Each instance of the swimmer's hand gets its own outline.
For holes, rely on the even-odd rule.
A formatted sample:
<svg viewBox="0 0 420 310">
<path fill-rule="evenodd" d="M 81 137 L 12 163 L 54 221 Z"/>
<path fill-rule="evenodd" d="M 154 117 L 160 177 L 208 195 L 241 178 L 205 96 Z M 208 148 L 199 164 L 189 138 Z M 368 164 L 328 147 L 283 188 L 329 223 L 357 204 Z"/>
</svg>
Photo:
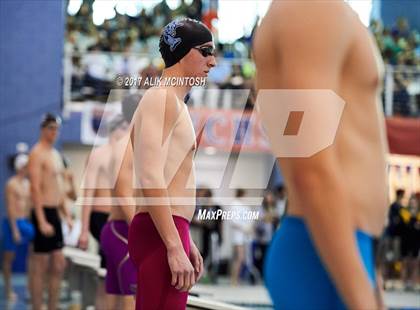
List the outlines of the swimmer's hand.
<svg viewBox="0 0 420 310">
<path fill-rule="evenodd" d="M 198 249 L 194 243 L 195 242 L 191 242 L 190 251 L 190 260 L 194 268 L 195 272 L 195 282 L 198 282 L 199 280 L 203 274 L 204 270 L 203 263 L 203 259 Z"/>
<path fill-rule="evenodd" d="M 79 237 L 78 243 L 78 247 L 83 250 L 87 250 L 88 246 L 88 241 L 89 241 L 88 237 L 88 232 L 82 232 L 80 236 Z"/>
<path fill-rule="evenodd" d="M 172 278 L 171 285 L 175 286 L 177 290 L 183 291 L 187 291 L 195 284 L 195 280 L 194 269 L 183 248 L 182 245 L 177 247 L 172 248 L 168 248 L 167 253 L 168 262 L 171 272 Z"/>
<path fill-rule="evenodd" d="M 65 221 L 70 231 L 71 231 L 74 225 L 74 224 L 73 220 L 71 216 L 69 216 L 65 218 Z"/>
<path fill-rule="evenodd" d="M 54 235 L 54 227 L 50 224 L 47 222 L 43 223 L 39 226 L 41 233 L 46 236 L 50 236 Z"/>
</svg>

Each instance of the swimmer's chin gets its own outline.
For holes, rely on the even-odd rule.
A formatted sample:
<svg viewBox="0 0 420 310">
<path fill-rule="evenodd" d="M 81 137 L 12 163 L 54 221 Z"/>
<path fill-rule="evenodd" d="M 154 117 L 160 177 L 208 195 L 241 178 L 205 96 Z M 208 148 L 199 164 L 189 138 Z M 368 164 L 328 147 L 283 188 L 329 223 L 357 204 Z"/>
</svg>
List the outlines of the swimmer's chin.
<svg viewBox="0 0 420 310">
<path fill-rule="evenodd" d="M 208 77 L 209 71 L 206 70 L 204 71 L 200 74 L 198 74 L 195 76 L 193 77 L 196 78 L 204 78 Z"/>
</svg>

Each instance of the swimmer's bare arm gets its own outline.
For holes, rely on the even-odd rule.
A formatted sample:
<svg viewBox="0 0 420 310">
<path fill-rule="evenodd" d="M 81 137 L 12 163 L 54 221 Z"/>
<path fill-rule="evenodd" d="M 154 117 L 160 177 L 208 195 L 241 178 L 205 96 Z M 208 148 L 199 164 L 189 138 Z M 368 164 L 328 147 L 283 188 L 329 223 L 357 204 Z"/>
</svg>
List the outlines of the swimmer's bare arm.
<svg viewBox="0 0 420 310">
<path fill-rule="evenodd" d="M 71 214 L 71 213 L 67 208 L 65 202 L 65 200 L 63 200 L 61 204 L 60 202 L 59 208 L 61 209 L 63 216 L 64 214 L 64 219 L 66 223 L 70 229 L 73 227 L 73 220 Z"/>
<path fill-rule="evenodd" d="M 66 193 L 66 196 L 70 199 L 74 201 L 78 200 L 77 199 L 77 195 L 75 187 L 73 175 L 71 171 L 67 170 L 65 173 L 65 182 L 67 182 L 69 187 L 69 189 Z"/>
<path fill-rule="evenodd" d="M 88 158 L 86 162 L 86 170 L 84 176 L 84 180 L 83 184 L 84 188 L 83 192 L 82 213 L 81 218 L 82 226 L 81 233 L 79 237 L 78 246 L 82 249 L 86 250 L 88 248 L 89 234 L 89 225 L 92 208 L 92 204 L 89 200 L 94 199 L 95 187 L 97 183 L 97 178 L 98 174 L 99 166 L 98 160 L 95 160 L 94 155 L 95 149 L 92 153 Z"/>
<path fill-rule="evenodd" d="M 360 258 L 355 239 L 355 227 L 351 220 L 348 192 L 343 181 L 345 177 L 340 172 L 341 170 L 331 147 L 308 159 L 280 158 L 282 166 L 286 168 L 291 176 L 290 185 L 298 194 L 296 203 L 302 208 L 305 220 L 309 228 L 317 250 L 346 304 L 351 309 L 377 309 L 374 292 Z M 266 43 L 271 40 L 275 46 L 274 53 L 278 59 L 278 74 L 275 80 L 264 79 L 264 72 L 258 72 L 258 88 L 300 89 L 330 89 L 338 93 L 341 70 L 345 57 L 350 47 L 352 35 L 350 27 L 345 23 L 345 11 L 342 4 L 335 3 L 284 1 L 268 17 L 272 27 L 267 27 L 257 35 L 255 59 L 258 65 L 267 67 L 269 59 L 258 59 L 258 52 L 263 53 L 264 45 L 259 45 L 258 39 Z M 270 31 L 274 31 L 270 37 L 263 37 Z"/>
<path fill-rule="evenodd" d="M 42 194 L 41 190 L 42 170 L 42 164 L 43 166 L 41 155 L 39 150 L 33 150 L 29 156 L 28 169 L 30 182 L 31 194 L 32 199 L 34 207 L 36 219 L 38 223 L 41 232 L 45 235 L 51 235 L 55 232 L 53 226 L 48 223 L 45 217 L 43 210 Z"/>
<path fill-rule="evenodd" d="M 134 118 L 134 128 L 131 135 L 134 154 L 134 166 L 136 178 L 136 183 L 140 185 L 145 201 L 148 206 L 148 211 L 167 249 L 168 261 L 172 275 L 172 285 L 184 291 L 189 289 L 194 283 L 194 270 L 185 252 L 173 219 L 170 207 L 170 199 L 164 173 L 166 163 L 167 165 L 168 146 L 179 112 L 179 107 L 173 93 L 166 94 L 165 90 L 150 89 L 145 94 L 141 102 L 140 107 Z"/>
<path fill-rule="evenodd" d="M 117 179 L 115 187 L 115 193 L 118 200 L 118 205 L 121 209 L 123 213 L 128 224 L 130 224 L 134 216 L 135 210 L 135 202 L 133 198 L 134 191 L 133 190 L 133 168 L 132 170 L 133 163 L 132 148 L 131 143 L 128 143 L 126 150 L 124 154 L 121 166 L 119 170 Z"/>
<path fill-rule="evenodd" d="M 349 199 L 343 180 L 344 176 L 340 174 L 340 167 L 329 150 L 326 150 L 312 158 L 304 160 L 292 159 L 283 161 L 293 172 L 293 186 L 299 194 L 298 204 L 303 207 L 304 218 L 308 226 L 318 252 L 332 277 L 339 291 L 347 305 L 350 309 L 376 309 L 377 305 L 374 292 L 362 263 L 358 250 L 355 235 L 356 226 L 351 221 L 351 206 L 347 203 Z"/>
<path fill-rule="evenodd" d="M 66 183 L 68 183 L 67 174 L 67 172 L 64 168 L 61 174 L 61 175 L 63 183 L 63 189 L 62 198 L 60 203 L 58 207 L 61 211 L 62 215 L 64 216 L 64 220 L 70 229 L 72 229 L 73 225 L 73 220 L 71 214 L 71 212 L 67 209 L 66 202 L 66 201 L 68 197 L 68 193 L 65 189 L 67 188 Z"/>
<path fill-rule="evenodd" d="M 17 207 L 16 204 L 16 191 L 14 185 L 11 181 L 9 181 L 6 186 L 6 191 L 5 189 L 6 197 L 6 201 L 7 215 L 10 225 L 13 237 L 13 240 L 18 244 L 21 240 L 21 236 L 18 228 L 16 222 L 16 216 L 15 211 Z"/>
</svg>

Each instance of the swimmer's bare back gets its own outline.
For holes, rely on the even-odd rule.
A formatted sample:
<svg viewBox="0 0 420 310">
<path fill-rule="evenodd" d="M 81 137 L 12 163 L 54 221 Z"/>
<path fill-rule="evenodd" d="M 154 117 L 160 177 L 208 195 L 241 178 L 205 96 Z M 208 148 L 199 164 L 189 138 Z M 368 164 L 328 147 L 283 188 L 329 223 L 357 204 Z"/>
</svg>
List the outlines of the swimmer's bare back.
<svg viewBox="0 0 420 310">
<path fill-rule="evenodd" d="M 112 200 L 112 184 L 113 180 L 109 171 L 111 160 L 112 147 L 107 143 L 93 149 L 86 161 L 86 165 L 84 179 L 84 195 L 88 200 L 92 198 L 91 211 L 98 212 L 109 213 L 111 208 Z"/>
<path fill-rule="evenodd" d="M 310 159 L 314 161 L 322 161 L 324 156 L 328 156 L 333 163 L 329 168 L 333 171 L 342 188 L 342 195 L 339 200 L 332 202 L 341 209 L 346 208 L 353 226 L 376 236 L 381 234 L 387 211 L 387 190 L 386 161 L 387 145 L 379 90 L 382 79 L 383 63 L 372 37 L 352 9 L 343 3 L 321 2 L 315 1 L 309 6 L 307 0 L 298 4 L 287 1 L 273 3 L 273 7 L 267 15 L 257 33 L 255 44 L 255 56 L 258 69 L 258 89 L 331 89 L 346 102 L 333 146 Z M 299 171 L 306 171 L 303 167 L 310 160 L 302 159 L 279 158 L 279 162 L 287 182 L 289 195 L 289 214 L 303 215 L 304 210 L 300 204 L 297 193 L 298 189 L 293 181 L 294 168 L 298 167 Z M 338 29 L 332 34 L 331 26 Z M 324 64 L 320 58 L 329 62 Z M 315 191 L 319 184 L 314 184 Z M 329 38 L 331 43 L 325 43 Z"/>
</svg>

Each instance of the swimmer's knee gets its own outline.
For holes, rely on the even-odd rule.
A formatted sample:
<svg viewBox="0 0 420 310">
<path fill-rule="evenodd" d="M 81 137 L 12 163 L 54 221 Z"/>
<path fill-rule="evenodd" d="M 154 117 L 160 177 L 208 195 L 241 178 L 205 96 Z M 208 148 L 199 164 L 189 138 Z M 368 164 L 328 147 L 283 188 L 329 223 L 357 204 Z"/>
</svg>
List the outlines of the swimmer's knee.
<svg viewBox="0 0 420 310">
<path fill-rule="evenodd" d="M 64 272 L 66 266 L 66 262 L 64 256 L 60 255 L 57 255 L 57 256 L 53 258 L 52 267 L 52 269 L 53 273 L 58 274 L 60 274 Z"/>
<path fill-rule="evenodd" d="M 9 265 L 9 264 L 11 265 L 15 257 L 15 253 L 13 252 L 5 252 L 3 258 L 3 265 Z"/>
<path fill-rule="evenodd" d="M 63 263 L 54 263 L 52 267 L 52 272 L 55 274 L 60 274 L 64 273 L 65 267 L 65 262 Z"/>
</svg>

